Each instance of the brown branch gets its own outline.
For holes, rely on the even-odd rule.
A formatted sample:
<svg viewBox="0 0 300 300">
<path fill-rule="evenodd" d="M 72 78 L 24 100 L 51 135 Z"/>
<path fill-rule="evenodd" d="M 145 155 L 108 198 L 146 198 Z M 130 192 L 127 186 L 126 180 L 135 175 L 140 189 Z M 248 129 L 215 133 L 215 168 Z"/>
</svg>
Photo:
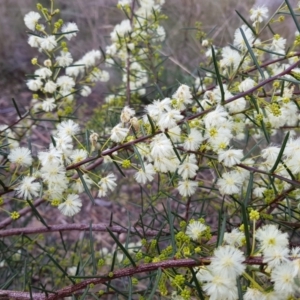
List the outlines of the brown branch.
<svg viewBox="0 0 300 300">
<path fill-rule="evenodd" d="M 90 231 L 90 224 L 85 224 L 79 223 L 81 224 L 70 224 L 52 225 L 48 225 L 48 227 L 44 227 L 22 228 L 17 228 L 2 230 L 0 230 L 0 237 L 4 237 L 16 235 L 23 235 L 43 233 L 47 233 L 59 231 L 74 231 L 72 230 L 81 231 Z M 128 229 L 124 228 L 120 226 L 110 226 L 104 223 L 102 224 L 91 224 L 92 231 L 106 232 L 108 227 L 112 232 L 121 233 L 128 233 Z M 159 230 L 150 230 L 145 233 L 146 236 L 156 236 L 159 232 Z M 137 233 L 144 234 L 144 230 L 132 229 L 129 231 L 132 233 Z M 169 235 L 169 232 L 162 232 L 162 235 Z"/>
<path fill-rule="evenodd" d="M 271 214 L 273 210 L 277 207 L 278 203 L 279 202 L 283 200 L 287 195 L 288 194 L 294 190 L 295 190 L 295 187 L 290 187 L 290 188 L 285 191 L 284 191 L 274 199 L 273 200 L 272 202 L 268 204 L 269 208 L 267 212 L 267 214 Z M 258 228 L 262 225 L 263 221 L 261 218 L 260 221 L 259 219 L 256 225 L 256 228 Z M 261 207 L 263 208 L 259 209 L 259 212 L 261 212 L 267 207 Z"/>
<path fill-rule="evenodd" d="M 85 288 L 91 284 L 95 285 L 111 281 L 111 280 L 135 275 L 139 273 L 143 273 L 153 271 L 160 269 L 178 268 L 183 267 L 187 268 L 191 268 L 203 265 L 207 265 L 211 262 L 209 257 L 207 258 L 201 258 L 197 261 L 193 259 L 172 259 L 160 262 L 155 263 L 143 264 L 136 267 L 130 267 L 118 270 L 114 272 L 112 276 L 101 276 L 101 278 L 95 278 L 87 279 L 77 284 L 63 288 L 55 292 L 49 296 L 42 295 L 37 293 L 32 295 L 34 300 L 55 300 L 72 295 L 74 293 Z M 17 299 L 31 299 L 30 293 L 22 292 L 10 291 L 6 291 L 0 290 L 0 296 L 5 295 L 11 298 L 18 295 L 21 298 L 14 298 Z M 249 257 L 244 262 L 245 264 L 266 265 L 263 262 L 263 258 L 259 257 Z M 74 276 L 73 278 L 80 278 L 84 279 L 85 277 Z"/>
<path fill-rule="evenodd" d="M 292 58 L 290 57 L 300 56 L 300 52 L 297 52 L 292 55 L 288 56 L 284 56 L 280 58 L 272 60 L 266 62 L 261 64 L 260 67 L 261 68 L 263 68 L 275 63 L 280 62 L 287 59 Z M 253 66 L 252 68 L 245 70 L 247 71 L 242 74 L 250 72 L 257 70 L 257 66 Z"/>
<path fill-rule="evenodd" d="M 8 300 L 15 299 L 19 300 L 26 299 L 42 300 L 46 299 L 44 294 L 42 293 L 32 293 L 15 291 L 4 290 L 0 290 L 0 299 L 3 300 Z"/>
<path fill-rule="evenodd" d="M 289 179 L 280 175 L 278 175 L 274 173 L 270 173 L 259 169 L 242 164 L 238 164 L 235 166 L 237 166 L 250 171 L 254 173 L 259 173 L 274 177 L 291 184 L 292 185 L 299 187 L 300 187 L 300 182 L 298 181 Z"/>
<path fill-rule="evenodd" d="M 100 159 L 102 164 L 102 162 L 103 158 L 99 158 L 98 156 L 94 157 L 89 157 L 75 164 L 70 165 L 66 167 L 66 170 L 70 170 L 75 169 L 83 165 L 84 164 Z M 96 162 L 92 165 L 90 165 L 86 168 L 88 171 L 90 166 L 94 166 L 95 163 L 97 167 L 100 163 L 98 162 Z"/>
</svg>

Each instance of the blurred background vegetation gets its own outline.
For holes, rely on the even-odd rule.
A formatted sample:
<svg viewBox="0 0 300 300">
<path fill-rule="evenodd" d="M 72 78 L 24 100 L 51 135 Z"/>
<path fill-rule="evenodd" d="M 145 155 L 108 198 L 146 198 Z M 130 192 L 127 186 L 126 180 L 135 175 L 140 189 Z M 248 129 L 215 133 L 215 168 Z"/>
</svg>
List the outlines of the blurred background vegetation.
<svg viewBox="0 0 300 300">
<path fill-rule="evenodd" d="M 282 1 L 276 0 L 221 0 L 217 1 L 203 0 L 167 0 L 162 10 L 169 17 L 163 24 L 168 35 L 163 45 L 162 52 L 171 58 L 165 62 L 168 73 L 163 74 L 168 77 L 168 82 L 172 84 L 185 81 L 184 76 L 189 74 L 182 69 L 182 65 L 193 74 L 197 74 L 197 68 L 203 57 L 204 50 L 196 36 L 195 23 L 201 22 L 203 32 L 210 33 L 210 37 L 216 46 L 223 46 L 232 41 L 234 31 L 242 22 L 235 12 L 236 10 L 248 19 L 249 11 L 252 6 L 266 4 L 272 13 Z M 24 15 L 31 10 L 35 10 L 37 2 L 36 0 L 1 0 L 0 5 L 0 39 L 1 43 L 0 50 L 0 88 L 1 92 L 0 99 L 0 120 L 5 116 L 4 121 L 7 117 L 6 113 L 15 114 L 13 106 L 9 104 L 12 96 L 22 104 L 28 105 L 31 97 L 25 84 L 25 74 L 31 73 L 34 69 L 29 60 L 38 55 L 35 49 L 30 47 L 27 43 L 27 35 L 23 20 Z M 70 43 L 70 50 L 75 60 L 91 49 L 105 48 L 110 42 L 109 35 L 115 25 L 125 18 L 121 11 L 116 8 L 117 0 L 83 0 L 63 1 L 55 0 L 55 6 L 61 10 L 61 17 L 65 22 L 72 21 L 77 23 L 80 30 L 75 40 Z M 90 109 L 101 102 L 108 91 L 107 87 L 115 84 L 111 82 L 107 84 L 98 85 L 88 99 Z M 290 36 L 294 34 L 295 28 L 291 29 L 290 25 L 275 24 L 275 29 L 280 28 L 280 32 Z M 40 0 L 42 5 L 49 6 L 50 0 Z M 295 4 L 295 0 L 289 2 Z"/>
<path fill-rule="evenodd" d="M 171 56 L 172 60 L 167 61 L 166 69 L 170 70 L 171 82 L 180 80 L 179 73 L 183 73 L 180 64 L 196 74 L 196 69 L 200 62 L 202 47 L 195 37 L 196 31 L 192 29 L 197 21 L 203 24 L 202 29 L 206 32 L 212 31 L 210 38 L 214 38 L 216 46 L 222 46 L 231 41 L 233 32 L 242 23 L 233 10 L 237 10 L 243 15 L 248 16 L 249 9 L 253 6 L 255 0 L 224 0 L 220 1 L 200 0 L 166 0 L 163 9 L 168 18 L 163 24 L 167 32 L 167 38 L 163 46 L 164 54 Z M 0 105 L 4 108 L 5 102 L 10 102 L 10 98 L 14 97 L 24 104 L 29 104 L 30 95 L 25 84 L 25 74 L 33 71 L 35 67 L 30 64 L 31 58 L 37 56 L 37 52 L 27 44 L 27 35 L 23 20 L 24 15 L 31 10 L 35 10 L 37 1 L 33 0 L 1 0 L 0 5 L 0 39 L 1 43 L 0 52 L 1 57 L 0 64 L 0 88 L 1 92 L 0 99 Z M 115 25 L 125 18 L 120 10 L 116 8 L 117 0 L 83 0 L 63 1 L 55 0 L 55 6 L 60 8 L 62 18 L 65 22 L 70 21 L 76 22 L 80 30 L 75 40 L 70 43 L 70 50 L 76 60 L 91 49 L 105 48 L 110 42 L 109 35 Z M 91 96 L 100 102 L 107 90 L 103 85 L 98 85 Z M 41 5 L 50 6 L 50 0 L 41 0 Z M 0 120 L 4 112 L 10 112 L 8 107 L 1 111 Z M 94 107 L 96 102 L 92 101 Z M 12 114 L 14 109 L 11 106 Z"/>
</svg>

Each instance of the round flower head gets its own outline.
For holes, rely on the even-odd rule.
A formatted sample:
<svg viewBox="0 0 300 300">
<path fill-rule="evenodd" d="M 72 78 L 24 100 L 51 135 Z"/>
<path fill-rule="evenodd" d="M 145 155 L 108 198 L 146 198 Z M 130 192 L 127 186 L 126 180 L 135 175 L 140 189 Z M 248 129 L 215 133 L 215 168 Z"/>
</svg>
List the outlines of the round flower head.
<svg viewBox="0 0 300 300">
<path fill-rule="evenodd" d="M 44 100 L 42 104 L 42 109 L 47 112 L 50 112 L 54 110 L 56 106 L 55 101 L 55 99 L 53 98 L 48 98 Z"/>
<path fill-rule="evenodd" d="M 48 81 L 47 81 L 44 87 L 44 91 L 51 94 L 55 92 L 57 88 L 57 84 L 54 82 L 50 80 Z"/>
<path fill-rule="evenodd" d="M 28 13 L 27 13 L 24 18 L 25 25 L 28 26 L 26 27 L 33 31 L 35 30 L 35 27 L 38 21 L 41 17 L 41 15 L 39 13 L 32 11 Z"/>
<path fill-rule="evenodd" d="M 85 186 L 84 186 L 81 179 L 79 178 L 78 177 L 72 185 L 72 187 L 77 193 L 81 193 L 85 191 L 85 187 L 86 186 L 89 190 L 94 182 L 87 174 L 83 174 L 83 181 L 85 182 Z"/>
<path fill-rule="evenodd" d="M 210 296 L 209 300 L 218 300 L 223 299 L 230 300 L 234 300 L 238 299 L 237 287 L 236 286 L 236 281 L 234 278 L 225 276 L 221 273 L 216 273 L 210 265 L 207 269 L 201 269 L 197 272 L 196 276 L 198 280 L 203 284 L 203 290 L 206 294 Z"/>
<path fill-rule="evenodd" d="M 291 262 L 287 262 L 282 264 L 275 267 L 271 274 L 271 281 L 274 282 L 274 290 L 279 293 L 280 293 L 285 296 L 284 299 L 288 299 L 288 296 L 294 295 L 295 291 L 296 293 L 297 286 L 295 282 L 295 278 L 293 270 L 293 265 Z"/>
<path fill-rule="evenodd" d="M 124 36 L 132 31 L 132 27 L 130 23 L 130 20 L 124 20 L 119 24 L 117 24 L 112 32 L 110 33 L 111 39 L 114 42 L 118 42 L 120 38 L 124 37 Z"/>
<path fill-rule="evenodd" d="M 250 11 L 250 17 L 251 21 L 254 21 L 253 26 L 257 25 L 255 24 L 257 23 L 261 23 L 263 20 L 268 18 L 268 11 L 269 11 L 267 7 L 263 5 L 264 6 L 255 7 L 257 8 L 252 8 Z"/>
<path fill-rule="evenodd" d="M 71 22 L 67 23 L 62 26 L 62 32 L 66 34 L 63 35 L 69 40 L 73 37 L 77 35 L 77 33 L 79 30 L 76 24 L 77 23 Z"/>
<path fill-rule="evenodd" d="M 272 43 L 270 47 L 270 51 L 271 50 L 278 53 L 283 54 L 285 53 L 285 49 L 286 39 L 283 38 L 277 35 L 275 35 L 273 39 Z"/>
<path fill-rule="evenodd" d="M 41 78 L 45 79 L 51 76 L 52 75 L 52 71 L 48 68 L 46 67 L 42 67 L 44 68 L 41 68 L 35 71 L 34 74 L 40 77 Z"/>
<path fill-rule="evenodd" d="M 43 83 L 40 79 L 31 79 L 27 81 L 26 84 L 28 88 L 32 91 L 37 91 L 42 87 Z"/>
<path fill-rule="evenodd" d="M 165 129 L 172 128 L 176 126 L 177 126 L 177 122 L 183 119 L 183 117 L 180 112 L 179 110 L 173 109 L 168 109 L 167 111 L 162 113 L 160 116 L 158 123 L 158 125 L 163 132 Z"/>
<path fill-rule="evenodd" d="M 105 191 L 111 190 L 112 191 L 114 190 L 117 185 L 116 182 L 117 179 L 115 175 L 111 173 L 104 177 L 98 182 L 98 183 L 101 188 Z"/>
<path fill-rule="evenodd" d="M 195 155 L 193 154 L 189 155 L 188 155 L 179 167 L 178 170 L 178 174 L 182 176 L 183 180 L 184 179 L 192 178 L 196 176 L 196 172 L 198 169 L 197 160 Z"/>
<path fill-rule="evenodd" d="M 122 111 L 121 114 L 120 119 L 122 123 L 126 123 L 130 121 L 131 118 L 135 115 L 135 111 L 129 107 L 127 106 L 125 106 Z"/>
<path fill-rule="evenodd" d="M 243 157 L 243 150 L 237 149 L 227 149 L 229 150 L 219 152 L 218 157 L 219 162 L 223 162 L 224 165 L 228 167 L 231 167 L 239 163 Z"/>
<path fill-rule="evenodd" d="M 145 184 L 147 181 L 151 182 L 154 178 L 153 176 L 155 175 L 155 171 L 152 164 L 146 164 L 145 163 L 144 168 L 145 169 L 141 168 L 137 171 L 134 176 L 137 182 L 141 184 Z"/>
<path fill-rule="evenodd" d="M 32 159 L 30 150 L 24 147 L 17 147 L 19 148 L 12 149 L 9 155 L 8 156 L 9 161 L 18 165 L 18 166 L 22 166 L 26 167 L 31 166 L 32 162 Z"/>
<path fill-rule="evenodd" d="M 255 37 L 254 37 L 253 33 L 249 27 L 245 25 L 242 25 L 240 28 L 236 29 L 234 36 L 234 43 L 233 41 L 234 46 L 238 48 L 240 50 L 245 50 L 247 49 L 245 41 L 241 31 L 242 30 L 244 34 L 246 39 L 250 45 L 254 42 Z"/>
<path fill-rule="evenodd" d="M 233 67 L 235 71 L 240 63 L 242 58 L 238 51 L 234 50 L 228 46 L 227 46 L 222 49 L 222 59 L 220 62 L 221 67 Z"/>
<path fill-rule="evenodd" d="M 218 105 L 215 110 L 207 114 L 204 120 L 206 128 L 216 127 L 218 128 L 227 120 L 228 114 L 228 113 L 223 106 Z"/>
<path fill-rule="evenodd" d="M 59 66 L 64 67 L 66 67 L 72 64 L 73 60 L 73 59 L 70 52 L 62 51 L 60 53 L 61 55 L 56 57 L 56 60 Z"/>
<path fill-rule="evenodd" d="M 67 197 L 66 201 L 60 204 L 58 207 L 62 214 L 68 216 L 72 216 L 76 214 L 81 210 L 82 204 L 81 200 L 78 195 L 74 194 L 69 194 Z"/>
<path fill-rule="evenodd" d="M 53 35 L 51 35 L 41 39 L 40 41 L 40 45 L 41 49 L 48 51 L 52 51 L 56 46 L 57 48 L 57 44 L 56 37 Z"/>
<path fill-rule="evenodd" d="M 262 250 L 270 248 L 286 248 L 288 245 L 288 234 L 286 233 L 282 233 L 275 225 L 269 224 L 270 225 L 265 225 L 265 226 L 258 229 L 256 233 L 256 238 L 259 242 L 260 243 L 260 247 Z"/>
<path fill-rule="evenodd" d="M 177 100 L 176 107 L 177 109 L 181 111 L 181 110 L 185 109 L 186 105 L 192 103 L 192 94 L 191 94 L 189 86 L 185 85 L 181 85 L 173 95 L 172 97 L 176 99 Z"/>
<path fill-rule="evenodd" d="M 235 278 L 243 273 L 245 269 L 245 265 L 242 263 L 245 259 L 244 254 L 240 250 L 228 245 L 227 245 L 216 248 L 214 252 L 214 255 L 211 261 L 210 267 L 211 267 L 215 274 L 222 274 L 223 277 L 228 278 Z"/>
<path fill-rule="evenodd" d="M 226 194 L 230 195 L 238 193 L 242 184 L 242 179 L 240 175 L 236 172 L 232 171 L 232 172 L 223 173 L 222 178 L 219 178 L 217 182 L 217 184 L 222 195 Z"/>
<path fill-rule="evenodd" d="M 246 79 L 240 83 L 239 87 L 239 91 L 242 92 L 244 92 L 253 88 L 255 85 L 256 84 L 254 80 L 250 78 L 248 78 Z"/>
<path fill-rule="evenodd" d="M 207 226 L 198 221 L 193 221 L 195 222 L 190 222 L 188 226 L 187 227 L 186 231 L 186 235 L 190 237 L 192 240 L 197 241 L 201 236 L 202 232 L 206 230 Z"/>
<path fill-rule="evenodd" d="M 151 144 L 150 143 L 151 151 L 151 155 L 155 158 L 169 157 L 173 155 L 174 152 L 172 144 L 170 140 L 163 134 L 159 134 L 153 138 Z"/>
<path fill-rule="evenodd" d="M 129 131 L 129 129 L 128 128 L 124 128 L 122 127 L 122 123 L 118 124 L 111 130 L 111 140 L 118 143 L 119 142 L 123 142 L 123 141 L 127 135 Z"/>
<path fill-rule="evenodd" d="M 245 238 L 245 236 L 243 232 L 239 231 L 239 229 L 235 228 L 229 233 L 225 232 L 224 237 L 224 242 L 230 245 L 231 246 L 239 247 L 243 245 L 243 242 Z"/>
<path fill-rule="evenodd" d="M 87 158 L 88 154 L 88 152 L 86 150 L 82 149 L 75 149 L 77 150 L 73 150 L 72 154 L 70 155 L 70 159 L 71 159 L 73 163 L 77 163 Z"/>
<path fill-rule="evenodd" d="M 95 66 L 97 61 L 101 58 L 101 52 L 98 50 L 92 50 L 88 52 L 82 57 L 82 62 L 84 63 L 87 68 Z"/>
<path fill-rule="evenodd" d="M 197 181 L 189 180 L 185 180 L 183 181 L 179 181 L 178 184 L 178 190 L 180 194 L 181 195 L 185 197 L 190 196 L 192 196 L 195 192 L 198 186 L 198 182 Z"/>
<path fill-rule="evenodd" d="M 289 249 L 287 248 L 266 248 L 263 252 L 264 257 L 263 262 L 268 264 L 268 267 L 273 268 L 280 265 L 284 262 L 289 262 Z"/>
<path fill-rule="evenodd" d="M 36 178 L 34 177 L 27 176 L 23 178 L 21 182 L 15 189 L 17 191 L 17 195 L 22 198 L 31 200 L 33 197 L 37 197 L 39 193 L 41 186 L 42 185 L 38 182 L 34 182 Z"/>
<path fill-rule="evenodd" d="M 65 75 L 64 75 L 57 78 L 57 84 L 60 88 L 60 91 L 66 91 L 70 92 L 73 87 L 75 86 L 75 82 L 73 78 Z"/>
<path fill-rule="evenodd" d="M 60 136 L 73 136 L 77 134 L 80 130 L 79 125 L 72 120 L 70 119 L 66 121 L 64 121 L 57 126 L 58 134 Z"/>
<path fill-rule="evenodd" d="M 45 152 L 42 151 L 38 153 L 38 157 L 43 167 L 44 166 L 49 164 L 56 163 L 57 165 L 61 164 L 63 154 L 62 151 L 60 151 L 53 146 L 50 146 L 50 147 L 49 151 Z"/>
<path fill-rule="evenodd" d="M 34 48 L 38 48 L 40 47 L 40 43 L 42 39 L 41 37 L 30 35 L 32 36 L 29 36 L 28 40 L 28 44 L 32 47 Z"/>
<path fill-rule="evenodd" d="M 88 86 L 82 86 L 82 88 L 80 92 L 81 96 L 86 97 L 90 95 L 92 91 L 92 89 Z"/>
<path fill-rule="evenodd" d="M 185 150 L 189 150 L 194 151 L 198 150 L 199 147 L 201 143 L 204 139 L 202 136 L 202 133 L 198 130 L 194 128 L 193 127 L 190 131 L 189 135 L 185 138 L 183 146 Z"/>
</svg>

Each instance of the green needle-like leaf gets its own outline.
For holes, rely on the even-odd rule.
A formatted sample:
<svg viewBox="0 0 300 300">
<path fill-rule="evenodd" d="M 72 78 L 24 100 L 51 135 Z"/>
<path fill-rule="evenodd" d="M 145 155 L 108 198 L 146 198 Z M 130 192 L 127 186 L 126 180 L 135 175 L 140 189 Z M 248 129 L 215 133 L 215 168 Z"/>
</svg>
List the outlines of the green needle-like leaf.
<svg viewBox="0 0 300 300">
<path fill-rule="evenodd" d="M 273 173 L 276 169 L 281 160 L 282 156 L 284 152 L 284 150 L 288 141 L 290 132 L 288 132 L 285 137 L 280 150 L 277 158 L 271 170 L 270 169 L 270 173 Z"/>
<path fill-rule="evenodd" d="M 218 84 L 220 89 L 221 95 L 221 104 L 223 104 L 225 100 L 225 94 L 223 85 L 219 70 L 217 61 L 215 53 L 214 48 L 215 47 L 211 46 L 212 56 L 214 67 L 217 79 Z"/>
<path fill-rule="evenodd" d="M 260 67 L 260 66 L 252 49 L 242 28 L 240 28 L 240 31 L 244 40 L 245 44 L 250 55 L 260 74 L 263 79 L 265 79 L 264 74 Z"/>
<path fill-rule="evenodd" d="M 134 267 L 136 267 L 136 263 L 135 262 L 127 250 L 122 244 L 119 240 L 113 233 L 109 228 L 106 228 L 109 233 L 116 243 L 120 248 L 122 251 L 128 258 Z"/>
</svg>

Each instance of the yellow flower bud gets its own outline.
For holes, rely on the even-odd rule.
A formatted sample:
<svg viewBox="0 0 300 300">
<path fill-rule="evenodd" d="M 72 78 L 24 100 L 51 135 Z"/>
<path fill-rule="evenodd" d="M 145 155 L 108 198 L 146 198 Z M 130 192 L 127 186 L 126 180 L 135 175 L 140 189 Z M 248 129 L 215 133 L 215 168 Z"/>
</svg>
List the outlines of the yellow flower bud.
<svg viewBox="0 0 300 300">
<path fill-rule="evenodd" d="M 34 65 L 36 65 L 38 62 L 37 58 L 32 58 L 31 63 Z"/>
</svg>

